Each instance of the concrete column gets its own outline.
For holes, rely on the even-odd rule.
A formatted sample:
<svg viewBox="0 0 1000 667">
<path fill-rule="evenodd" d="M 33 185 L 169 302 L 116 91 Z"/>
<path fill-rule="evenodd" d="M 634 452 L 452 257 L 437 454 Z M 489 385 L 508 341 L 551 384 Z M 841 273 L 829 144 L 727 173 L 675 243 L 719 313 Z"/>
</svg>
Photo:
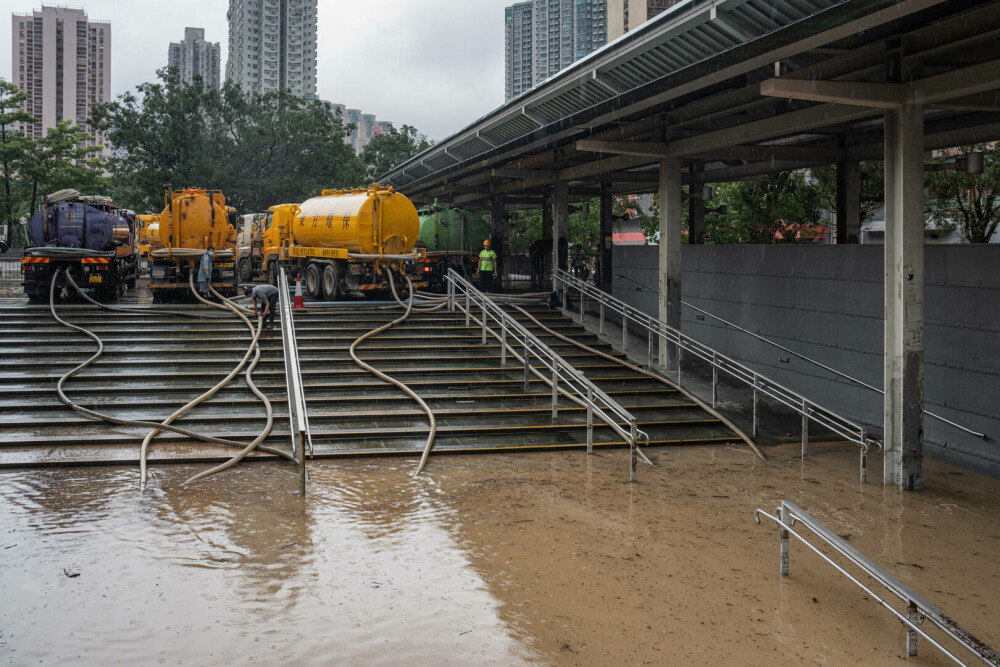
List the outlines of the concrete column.
<svg viewBox="0 0 1000 667">
<path fill-rule="evenodd" d="M 836 168 L 837 187 L 836 196 L 837 216 L 836 221 L 836 244 L 858 244 L 860 238 L 861 214 L 860 210 L 861 188 L 861 170 L 859 161 L 844 161 L 837 163 Z"/>
<path fill-rule="evenodd" d="M 702 192 L 704 188 L 704 182 L 696 176 L 704 171 L 703 163 L 692 163 L 692 172 L 697 180 L 692 181 L 689 187 L 689 244 L 696 244 L 700 245 L 705 243 L 705 212 L 706 206 L 705 201 L 702 197 Z"/>
<path fill-rule="evenodd" d="M 602 181 L 600 199 L 600 232 L 597 251 L 600 267 L 600 273 L 597 277 L 599 286 L 605 289 L 610 289 L 612 285 L 613 273 L 612 261 L 613 233 L 614 222 L 613 217 L 613 199 L 611 191 L 612 183 Z"/>
<path fill-rule="evenodd" d="M 501 271 L 504 254 L 504 240 L 506 236 L 505 229 L 506 223 L 504 219 L 504 215 L 505 209 L 503 199 L 500 195 L 493 195 L 491 199 L 491 244 L 498 257 Z"/>
<path fill-rule="evenodd" d="M 569 191 L 567 181 L 555 183 L 554 202 L 554 217 L 552 229 L 553 249 L 553 266 L 563 270 L 567 270 L 568 246 Z"/>
<path fill-rule="evenodd" d="M 544 258 L 544 265 L 542 271 L 543 280 L 546 284 L 548 289 L 552 288 L 551 275 L 552 259 L 554 254 L 551 250 L 554 245 L 552 244 L 553 224 L 553 213 L 552 208 L 553 200 L 551 194 L 547 193 L 543 196 L 542 215 L 542 239 L 548 241 L 550 250 Z"/>
<path fill-rule="evenodd" d="M 887 111 L 885 115 L 886 216 L 885 251 L 885 309 L 884 374 L 885 484 L 894 484 L 905 490 L 923 489 L 922 460 L 923 440 L 924 276 L 923 129 L 923 111 L 921 105 L 908 103 L 899 111 Z"/>
<path fill-rule="evenodd" d="M 660 216 L 659 221 L 660 234 L 659 239 L 659 319 L 675 329 L 681 329 L 681 220 L 682 192 L 681 161 L 677 158 L 660 159 L 659 175 Z M 661 365 L 672 367 L 674 350 L 668 351 L 665 341 L 660 340 L 659 359 Z"/>
</svg>

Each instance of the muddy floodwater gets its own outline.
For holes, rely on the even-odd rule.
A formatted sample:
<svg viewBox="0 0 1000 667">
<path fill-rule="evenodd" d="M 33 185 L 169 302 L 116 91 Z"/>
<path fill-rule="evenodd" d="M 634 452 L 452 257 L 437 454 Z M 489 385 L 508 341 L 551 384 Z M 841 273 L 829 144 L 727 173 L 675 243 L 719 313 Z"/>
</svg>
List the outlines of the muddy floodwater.
<svg viewBox="0 0 1000 667">
<path fill-rule="evenodd" d="M 947 664 L 925 641 L 917 659 L 905 660 L 903 629 L 886 611 L 799 544 L 791 544 L 791 577 L 778 577 L 778 531 L 771 525 L 755 525 L 751 511 L 791 499 L 995 648 L 1000 638 L 1000 482 L 929 461 L 926 492 L 907 494 L 858 481 L 854 450 L 818 447 L 805 465 L 780 447 L 765 463 L 737 447 L 660 450 L 651 453 L 657 467 L 640 466 L 638 484 L 629 486 L 625 451 L 572 452 L 432 458 L 428 474 L 414 480 L 411 460 L 391 459 L 313 463 L 307 499 L 297 497 L 295 476 L 285 464 L 248 464 L 199 484 L 180 486 L 195 466 L 158 466 L 145 494 L 139 494 L 135 468 L 88 468 L 0 472 L 0 661 L 4 664 L 570 664 L 755 664 Z"/>
</svg>

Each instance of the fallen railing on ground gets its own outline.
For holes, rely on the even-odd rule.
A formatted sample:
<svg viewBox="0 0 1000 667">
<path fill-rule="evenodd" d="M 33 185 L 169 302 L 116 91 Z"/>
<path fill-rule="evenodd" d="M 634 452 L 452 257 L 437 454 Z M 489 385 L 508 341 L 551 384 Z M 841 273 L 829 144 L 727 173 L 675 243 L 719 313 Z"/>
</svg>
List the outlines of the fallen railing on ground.
<svg viewBox="0 0 1000 667">
<path fill-rule="evenodd" d="M 1000 666 L 1000 654 L 977 638 L 937 608 L 869 559 L 795 504 L 783 499 L 774 516 L 758 508 L 753 515 L 759 525 L 761 515 L 772 520 L 781 528 L 779 569 L 781 576 L 788 576 L 789 566 L 790 536 L 794 536 L 899 619 L 906 629 L 906 656 L 917 656 L 917 636 L 921 636 L 960 666 L 965 663 L 919 627 L 926 619 L 949 637 L 988 665 Z M 894 607 L 810 542 L 807 537 L 794 530 L 796 523 L 802 523 L 817 538 L 856 566 L 906 605 L 905 615 Z"/>
<path fill-rule="evenodd" d="M 305 453 L 307 446 L 312 452 L 312 444 L 305 397 L 297 346 L 291 301 L 289 297 L 289 288 L 284 267 L 279 273 L 279 306 L 285 375 L 289 408 L 289 418 L 292 452 L 298 461 L 299 469 L 299 493 L 304 497 L 307 477 L 305 459 Z"/>
</svg>

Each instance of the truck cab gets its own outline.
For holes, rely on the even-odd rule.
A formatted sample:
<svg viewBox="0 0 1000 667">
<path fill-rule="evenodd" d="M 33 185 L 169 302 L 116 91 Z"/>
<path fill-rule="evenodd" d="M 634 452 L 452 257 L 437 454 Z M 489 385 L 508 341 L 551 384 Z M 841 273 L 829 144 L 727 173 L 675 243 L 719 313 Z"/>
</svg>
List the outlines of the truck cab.
<svg viewBox="0 0 1000 667">
<path fill-rule="evenodd" d="M 262 240 L 263 270 L 269 283 L 276 284 L 277 280 L 277 261 L 288 259 L 288 249 L 291 242 L 291 235 L 292 223 L 299 210 L 299 204 L 280 204 L 269 208 L 263 219 Z"/>
</svg>

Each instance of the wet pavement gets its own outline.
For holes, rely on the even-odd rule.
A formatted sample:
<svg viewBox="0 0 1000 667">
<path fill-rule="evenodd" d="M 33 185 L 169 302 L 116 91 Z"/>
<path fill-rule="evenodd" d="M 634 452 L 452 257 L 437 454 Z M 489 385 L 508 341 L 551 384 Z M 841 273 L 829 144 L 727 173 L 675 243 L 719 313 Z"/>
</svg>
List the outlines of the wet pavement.
<svg viewBox="0 0 1000 667">
<path fill-rule="evenodd" d="M 778 533 L 774 526 L 753 524 L 752 510 L 790 498 L 988 643 L 1000 645 L 1000 482 L 928 461 L 927 491 L 907 494 L 856 481 L 853 449 L 822 447 L 803 465 L 793 451 L 774 450 L 766 464 L 736 446 L 653 450 L 656 467 L 643 469 L 639 484 L 628 485 L 626 451 L 574 452 L 432 458 L 427 474 L 414 479 L 412 460 L 316 461 L 304 503 L 297 495 L 293 469 L 286 464 L 254 463 L 184 488 L 180 483 L 199 466 L 179 465 L 155 467 L 146 494 L 139 494 L 132 467 L 0 471 L 0 662 L 7 664 L 65 663 L 266 664 L 719 664 L 788 665 L 809 664 L 910 665 L 945 664 L 924 641 L 917 659 L 902 658 L 903 629 L 889 614 L 798 544 L 792 544 L 790 578 L 778 577 Z"/>
</svg>

